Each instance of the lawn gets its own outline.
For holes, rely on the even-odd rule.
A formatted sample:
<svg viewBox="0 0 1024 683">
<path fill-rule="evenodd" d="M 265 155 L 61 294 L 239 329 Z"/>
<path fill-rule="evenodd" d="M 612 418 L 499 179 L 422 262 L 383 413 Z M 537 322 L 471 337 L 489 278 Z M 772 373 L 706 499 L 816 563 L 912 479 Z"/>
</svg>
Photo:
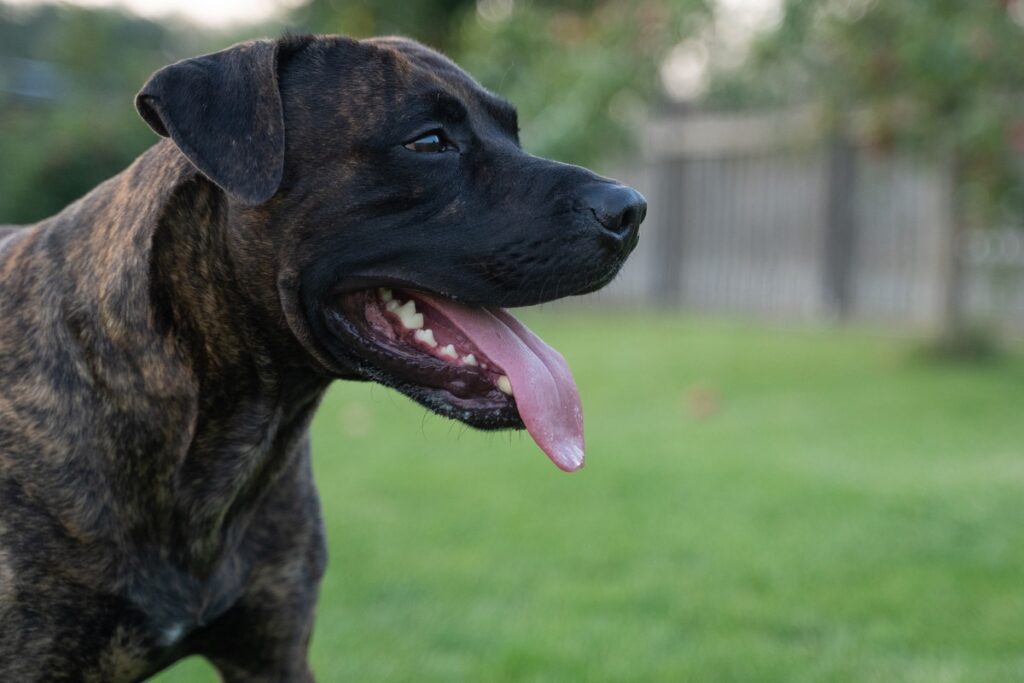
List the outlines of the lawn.
<svg viewBox="0 0 1024 683">
<path fill-rule="evenodd" d="M 559 472 L 524 434 L 478 434 L 432 416 L 387 389 L 357 384 L 337 384 L 321 408 L 314 430 L 314 454 L 331 550 L 312 649 L 313 666 L 321 682 L 674 681 L 999 683 L 1024 680 L 1024 364 L 1018 357 L 980 365 L 935 365 L 920 358 L 912 341 L 863 330 L 793 330 L 650 315 L 613 317 L 554 308 L 527 317 L 535 331 L 564 352 L 576 374 L 586 410 L 588 465 L 572 476 Z M 162 683 L 215 681 L 207 665 L 191 659 L 156 679 Z"/>
</svg>

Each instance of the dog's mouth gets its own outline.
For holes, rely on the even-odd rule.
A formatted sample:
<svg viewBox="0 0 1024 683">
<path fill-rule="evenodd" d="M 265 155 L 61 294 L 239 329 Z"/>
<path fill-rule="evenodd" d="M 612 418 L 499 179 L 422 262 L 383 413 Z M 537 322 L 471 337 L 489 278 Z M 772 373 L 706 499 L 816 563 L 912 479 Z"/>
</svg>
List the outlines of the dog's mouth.
<svg viewBox="0 0 1024 683">
<path fill-rule="evenodd" d="M 360 358 L 361 369 L 368 378 L 394 387 L 438 413 L 482 429 L 526 428 L 537 444 L 561 470 L 574 471 L 584 466 L 584 444 L 581 402 L 572 375 L 563 357 L 504 309 L 471 307 L 426 292 L 398 289 L 377 288 L 341 294 L 325 318 L 333 334 L 349 341 L 348 345 Z"/>
</svg>

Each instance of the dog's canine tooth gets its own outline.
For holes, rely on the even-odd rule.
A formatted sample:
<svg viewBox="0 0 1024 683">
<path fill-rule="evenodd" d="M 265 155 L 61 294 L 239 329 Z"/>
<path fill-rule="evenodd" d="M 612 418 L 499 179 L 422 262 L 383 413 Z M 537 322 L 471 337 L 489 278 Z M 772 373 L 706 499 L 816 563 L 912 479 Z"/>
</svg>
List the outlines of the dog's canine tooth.
<svg viewBox="0 0 1024 683">
<path fill-rule="evenodd" d="M 449 344 L 444 347 L 440 349 L 440 353 L 443 355 L 456 360 L 459 356 L 452 344 Z"/>
<path fill-rule="evenodd" d="M 385 302 L 389 302 L 393 300 L 393 293 L 391 289 L 387 288 L 378 288 L 378 295 L 381 300 Z"/>
<path fill-rule="evenodd" d="M 433 331 L 428 328 L 426 329 L 417 329 L 414 333 L 414 339 L 426 344 L 434 349 L 438 345 L 434 337 Z M 422 319 L 422 314 L 417 314 Z"/>
<path fill-rule="evenodd" d="M 478 364 L 474 354 L 468 354 L 462 358 L 463 364 L 470 366 L 477 366 Z"/>
<path fill-rule="evenodd" d="M 511 396 L 513 393 L 512 387 L 509 378 L 505 375 L 501 375 L 498 379 L 496 384 L 498 389 L 504 393 Z"/>
</svg>

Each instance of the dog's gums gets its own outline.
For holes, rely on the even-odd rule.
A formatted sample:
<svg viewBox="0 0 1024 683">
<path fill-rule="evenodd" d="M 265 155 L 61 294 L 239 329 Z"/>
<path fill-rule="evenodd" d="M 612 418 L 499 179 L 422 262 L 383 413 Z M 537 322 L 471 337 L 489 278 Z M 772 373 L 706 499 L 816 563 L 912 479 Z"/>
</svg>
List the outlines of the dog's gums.
<svg viewBox="0 0 1024 683">
<path fill-rule="evenodd" d="M 439 412 L 481 428 L 524 427 L 558 467 L 571 472 L 583 466 L 584 457 L 581 402 L 570 372 L 563 358 L 504 310 L 468 307 L 428 293 L 380 288 L 341 294 L 327 319 L 334 333 L 343 339 L 392 384 Z"/>
<path fill-rule="evenodd" d="M 428 306 L 420 304 L 422 312 L 417 312 L 416 301 L 412 295 L 403 303 L 401 299 L 395 298 L 392 289 L 380 288 L 377 292 L 377 298 L 369 298 L 365 307 L 365 317 L 375 331 L 394 341 L 400 339 L 449 364 L 479 373 L 501 391 L 510 396 L 514 393 L 507 375 L 446 319 Z"/>
</svg>

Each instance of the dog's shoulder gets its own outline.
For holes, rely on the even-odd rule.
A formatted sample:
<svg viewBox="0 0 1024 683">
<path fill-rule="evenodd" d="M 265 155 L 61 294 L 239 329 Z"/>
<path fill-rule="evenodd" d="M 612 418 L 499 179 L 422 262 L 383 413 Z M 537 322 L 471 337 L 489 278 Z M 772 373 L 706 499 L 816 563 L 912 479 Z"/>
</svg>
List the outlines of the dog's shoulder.
<svg viewBox="0 0 1024 683">
<path fill-rule="evenodd" d="M 3 249 L 3 247 L 8 240 L 23 229 L 22 226 L 12 225 L 0 225 L 0 249 Z"/>
</svg>

